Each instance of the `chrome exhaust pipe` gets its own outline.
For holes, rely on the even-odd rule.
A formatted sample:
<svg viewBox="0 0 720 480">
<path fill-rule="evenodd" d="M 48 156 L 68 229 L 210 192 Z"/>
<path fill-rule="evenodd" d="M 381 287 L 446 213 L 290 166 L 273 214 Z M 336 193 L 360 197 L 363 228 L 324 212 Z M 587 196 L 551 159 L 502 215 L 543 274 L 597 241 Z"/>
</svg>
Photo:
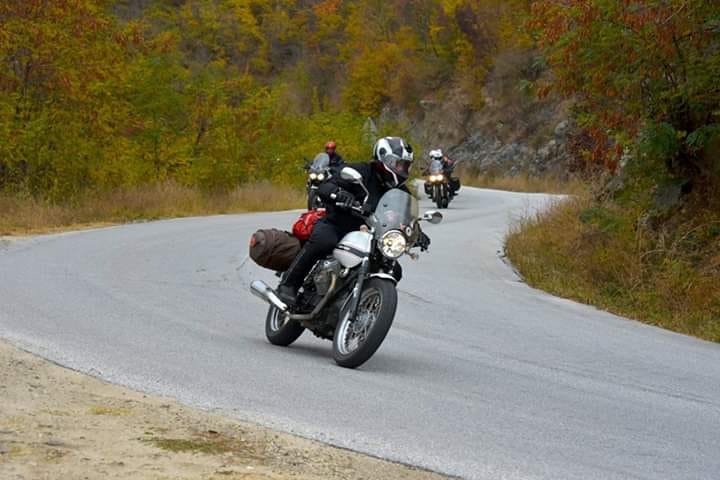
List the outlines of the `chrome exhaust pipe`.
<svg viewBox="0 0 720 480">
<path fill-rule="evenodd" d="M 259 298 L 275 307 L 283 313 L 287 312 L 288 306 L 283 302 L 280 299 L 274 291 L 264 282 L 260 280 L 256 280 L 251 283 L 250 289 L 252 293 Z"/>
</svg>

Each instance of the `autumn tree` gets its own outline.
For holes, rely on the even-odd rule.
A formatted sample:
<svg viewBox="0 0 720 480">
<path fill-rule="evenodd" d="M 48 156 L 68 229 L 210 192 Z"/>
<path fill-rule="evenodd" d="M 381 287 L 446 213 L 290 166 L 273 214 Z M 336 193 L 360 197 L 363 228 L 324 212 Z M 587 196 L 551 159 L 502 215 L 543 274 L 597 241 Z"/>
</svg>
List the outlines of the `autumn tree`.
<svg viewBox="0 0 720 480">
<path fill-rule="evenodd" d="M 616 144 L 617 148 L 606 153 L 604 161 L 613 167 L 623 147 L 632 144 L 638 136 L 649 149 L 665 159 L 670 171 L 684 173 L 692 176 L 708 174 L 719 166 L 709 164 L 698 154 L 718 129 L 720 98 L 720 4 L 701 0 L 629 0 L 620 2 L 611 0 L 573 1 L 543 0 L 533 2 L 533 27 L 537 30 L 542 47 L 546 48 L 557 79 L 555 87 L 564 94 L 576 96 L 580 100 L 581 122 L 594 131 L 598 139 L 607 138 L 607 145 Z"/>
</svg>

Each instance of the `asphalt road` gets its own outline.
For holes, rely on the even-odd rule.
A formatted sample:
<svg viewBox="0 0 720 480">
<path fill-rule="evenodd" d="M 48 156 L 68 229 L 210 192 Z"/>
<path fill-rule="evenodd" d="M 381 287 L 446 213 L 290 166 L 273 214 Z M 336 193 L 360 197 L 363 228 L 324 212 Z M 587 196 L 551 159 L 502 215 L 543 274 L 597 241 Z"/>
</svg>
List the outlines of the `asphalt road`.
<svg viewBox="0 0 720 480">
<path fill-rule="evenodd" d="M 292 348 L 276 348 L 265 342 L 263 326 L 266 307 L 247 291 L 252 278 L 273 279 L 246 259 L 247 239 L 257 227 L 288 226 L 296 214 L 283 213 L 180 219 L 35 238 L 0 246 L 0 335 L 61 364 L 145 391 L 175 396 L 182 401 L 360 451 L 472 479 L 653 479 L 720 479 L 720 346 L 626 320 L 528 288 L 497 255 L 511 219 L 546 202 L 549 197 L 467 189 L 447 210 L 445 223 L 426 227 L 433 241 L 431 252 L 415 262 L 406 259 L 397 319 L 380 351 L 363 368 L 353 371 L 334 366 L 329 343 L 305 334 Z"/>
</svg>

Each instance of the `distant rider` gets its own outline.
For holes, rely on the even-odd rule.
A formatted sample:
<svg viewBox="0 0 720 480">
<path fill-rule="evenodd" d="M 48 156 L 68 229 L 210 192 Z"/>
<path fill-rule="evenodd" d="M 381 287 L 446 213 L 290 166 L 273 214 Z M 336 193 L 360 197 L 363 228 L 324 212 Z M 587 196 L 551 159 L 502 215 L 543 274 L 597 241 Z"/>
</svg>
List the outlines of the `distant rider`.
<svg viewBox="0 0 720 480">
<path fill-rule="evenodd" d="M 452 194 L 456 195 L 460 187 L 460 182 L 459 178 L 453 176 L 454 169 L 456 165 L 456 162 L 452 160 L 446 155 L 444 155 L 441 149 L 437 149 L 430 152 L 430 156 L 432 160 L 438 160 L 442 163 L 443 169 L 443 173 L 448 179 Z"/>
<path fill-rule="evenodd" d="M 344 165 L 344 160 L 342 156 L 337 152 L 337 146 L 336 142 L 331 140 L 325 144 L 325 153 L 329 156 L 330 160 L 330 167 L 334 168 L 336 167 L 340 167 Z"/>
<path fill-rule="evenodd" d="M 298 291 L 307 275 L 317 261 L 330 254 L 342 238 L 347 234 L 360 228 L 364 223 L 364 219 L 353 213 L 351 209 L 365 198 L 365 192 L 360 186 L 343 181 L 339 176 L 335 176 L 318 187 L 318 192 L 327 208 L 327 216 L 316 223 L 310 237 L 287 271 L 283 281 L 278 288 L 278 295 L 287 305 L 294 305 Z M 411 146 L 399 137 L 384 137 L 377 141 L 373 150 L 373 158 L 371 162 L 347 165 L 357 171 L 363 176 L 363 182 L 370 194 L 365 208 L 367 213 L 373 212 L 383 194 L 393 188 L 401 188 L 407 191 L 405 186 L 413 160 L 413 151 Z M 418 245 L 426 249 L 431 240 L 423 233 Z M 400 279 L 401 273 L 398 268 L 396 278 Z"/>
</svg>

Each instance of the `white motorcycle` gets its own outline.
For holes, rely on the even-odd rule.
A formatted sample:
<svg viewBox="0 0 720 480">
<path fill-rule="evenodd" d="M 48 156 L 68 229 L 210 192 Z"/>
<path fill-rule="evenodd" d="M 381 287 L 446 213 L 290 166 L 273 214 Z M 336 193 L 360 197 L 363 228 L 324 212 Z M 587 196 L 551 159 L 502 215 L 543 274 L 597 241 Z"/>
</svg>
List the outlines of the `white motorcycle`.
<svg viewBox="0 0 720 480">
<path fill-rule="evenodd" d="M 389 330 L 395 317 L 397 302 L 397 280 L 394 274 L 398 259 L 406 254 L 418 258 L 411 250 L 416 247 L 421 237 L 420 221 L 427 221 L 434 224 L 442 222 L 442 213 L 432 210 L 419 217 L 417 199 L 402 189 L 391 189 L 382 196 L 375 211 L 368 215 L 364 214 L 366 205 L 358 203 L 352 207 L 354 213 L 365 218 L 365 225 L 359 230 L 348 234 L 339 242 L 332 255 L 318 261 L 306 278 L 292 310 L 282 302 L 273 289 L 260 280 L 252 281 L 251 292 L 270 304 L 265 327 L 267 339 L 274 345 L 289 346 L 307 329 L 319 337 L 333 340 L 333 357 L 340 366 L 354 368 L 363 364 L 378 350 Z M 369 195 L 360 173 L 346 166 L 340 173 L 342 179 L 362 186 L 366 193 L 365 203 Z"/>
</svg>

